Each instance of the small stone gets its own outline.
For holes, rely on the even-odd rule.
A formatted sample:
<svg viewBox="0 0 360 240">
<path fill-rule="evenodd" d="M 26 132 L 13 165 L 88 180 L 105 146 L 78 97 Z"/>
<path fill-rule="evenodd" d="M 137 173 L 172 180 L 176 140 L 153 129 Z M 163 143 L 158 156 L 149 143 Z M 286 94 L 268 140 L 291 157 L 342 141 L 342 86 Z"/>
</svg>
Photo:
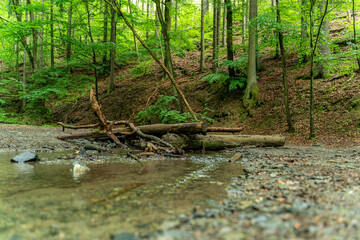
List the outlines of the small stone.
<svg viewBox="0 0 360 240">
<path fill-rule="evenodd" d="M 273 178 L 277 176 L 277 173 L 274 172 L 270 174 L 270 178 L 271 177 Z"/>
<path fill-rule="evenodd" d="M 180 223 L 180 221 L 178 220 L 174 220 L 172 221 L 164 221 L 158 228 L 163 231 L 165 231 L 165 230 L 173 228 L 179 225 Z"/>
<path fill-rule="evenodd" d="M 34 153 L 30 152 L 26 151 L 28 152 L 24 152 L 15 156 L 15 157 L 11 159 L 11 162 L 29 162 L 33 161 L 31 162 L 38 161 L 39 159 L 39 157 Z"/>
<path fill-rule="evenodd" d="M 121 232 L 123 233 L 115 234 L 111 234 L 111 238 L 109 239 L 114 240 L 137 240 L 138 238 L 133 233 L 127 232 Z"/>
</svg>

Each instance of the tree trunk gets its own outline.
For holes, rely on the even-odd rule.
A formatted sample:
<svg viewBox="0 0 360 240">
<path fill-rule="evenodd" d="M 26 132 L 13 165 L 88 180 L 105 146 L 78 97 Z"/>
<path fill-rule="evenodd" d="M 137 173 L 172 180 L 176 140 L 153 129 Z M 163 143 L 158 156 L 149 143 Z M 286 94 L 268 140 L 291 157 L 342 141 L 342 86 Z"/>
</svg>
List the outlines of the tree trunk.
<svg viewBox="0 0 360 240">
<path fill-rule="evenodd" d="M 232 4 L 231 0 L 225 0 L 226 14 L 227 12 L 226 19 L 226 24 L 227 22 L 226 28 L 227 38 L 226 36 L 227 44 L 227 59 L 231 61 L 233 61 L 234 56 L 233 47 L 233 33 L 232 14 Z M 235 72 L 234 67 L 230 66 L 228 68 L 230 78 L 236 77 L 235 76 Z"/>
<path fill-rule="evenodd" d="M 21 37 L 20 39 L 25 51 L 26 51 L 27 54 L 30 61 L 31 66 L 33 70 L 35 69 L 35 65 L 33 56 L 31 51 L 29 47 L 27 42 L 26 37 Z M 15 10 L 16 17 L 18 22 L 22 22 L 22 17 L 20 13 L 16 10 L 19 6 L 20 8 L 20 2 L 18 0 L 14 0 L 13 3 L 16 9 Z M 26 13 L 25 14 L 27 17 Z"/>
<path fill-rule="evenodd" d="M 168 133 L 183 134 L 205 134 L 208 128 L 206 124 L 202 122 L 195 122 L 191 123 L 169 124 L 160 124 L 144 125 L 136 127 L 143 133 L 158 136 L 164 135 Z M 69 139 L 75 139 L 87 137 L 104 137 L 107 135 L 96 135 L 93 133 L 84 133 L 80 134 L 75 134 L 60 136 L 57 138 L 62 140 Z M 113 130 L 113 133 L 118 136 L 123 135 L 129 135 L 134 131 L 129 127 L 125 127 L 123 128 L 117 128 Z M 62 126 L 66 128 L 77 129 L 83 128 L 81 127 L 72 127 L 59 123 Z"/>
<path fill-rule="evenodd" d="M 72 35 L 71 37 L 72 29 L 72 11 L 73 3 L 71 2 L 69 2 L 68 17 L 67 34 L 67 43 L 66 54 L 66 58 L 68 63 L 68 65 L 71 60 L 71 41 Z M 69 70 L 71 71 L 70 67 Z"/>
<path fill-rule="evenodd" d="M 171 23 L 170 11 L 171 9 L 171 1 L 166 0 L 165 11 L 165 20 L 162 16 L 162 11 L 160 7 L 160 0 L 155 0 L 157 12 L 159 13 L 158 15 L 161 26 L 161 31 L 164 39 L 165 55 L 164 63 L 165 65 L 172 77 L 174 77 L 173 65 L 171 53 L 170 40 L 169 33 L 168 35 L 169 26 Z M 172 86 L 173 94 L 176 98 L 176 106 L 177 110 L 182 112 L 182 108 L 178 93 L 176 88 L 173 83 Z"/>
<path fill-rule="evenodd" d="M 112 46 L 110 52 L 110 79 L 108 92 L 112 92 L 114 90 L 115 86 L 115 65 L 116 47 L 116 13 L 114 9 L 112 7 L 111 12 L 111 37 L 110 42 L 111 40 Z"/>
<path fill-rule="evenodd" d="M 219 0 L 214 0 L 213 3 L 213 59 L 212 68 L 212 72 L 215 73 L 217 72 L 218 64 L 218 56 L 219 52 L 218 45 L 218 31 L 217 29 L 219 25 L 218 22 L 218 16 L 217 18 L 218 13 L 217 9 L 219 4 L 218 5 Z"/>
<path fill-rule="evenodd" d="M 204 31 L 204 25 L 205 11 L 204 0 L 201 0 L 201 39 L 200 44 L 201 42 L 200 53 L 200 72 L 203 72 L 205 69 L 205 48 Z"/>
<path fill-rule="evenodd" d="M 149 21 L 150 9 L 150 7 L 149 0 L 147 0 L 146 9 L 146 13 L 147 21 Z M 146 27 L 146 41 L 150 40 L 149 39 L 149 31 L 147 25 Z"/>
<path fill-rule="evenodd" d="M 175 0 L 175 33 L 177 31 L 178 19 L 178 0 Z"/>
<path fill-rule="evenodd" d="M 275 59 L 279 58 L 279 43 L 277 40 L 275 43 L 275 53 L 274 57 Z M 277 6 L 276 4 L 276 0 L 271 0 L 272 8 L 274 15 L 277 15 L 277 11 L 276 10 Z M 274 34 L 277 39 L 278 37 L 278 32 L 276 31 L 274 31 Z"/>
<path fill-rule="evenodd" d="M 328 0 L 326 0 L 325 5 L 325 9 L 320 22 L 314 44 L 313 42 L 314 14 L 315 0 L 311 0 L 310 11 L 310 46 L 311 50 L 310 63 L 310 130 L 309 139 L 311 139 L 315 138 L 314 119 L 314 58 L 322 27 L 322 25 L 326 16 L 328 7 Z"/>
<path fill-rule="evenodd" d="M 247 2 L 246 0 L 242 0 L 242 31 L 241 35 L 242 39 L 242 44 L 246 43 L 245 42 L 246 25 L 247 8 Z"/>
<path fill-rule="evenodd" d="M 356 58 L 358 65 L 358 69 L 360 69 L 360 60 L 358 52 L 357 54 L 358 46 L 357 48 L 356 32 L 356 19 L 355 4 L 355 0 L 352 0 L 352 6 L 353 22 L 353 29 L 354 43 L 354 47 L 356 51 Z"/>
<path fill-rule="evenodd" d="M 37 70 L 37 58 L 38 38 L 38 34 L 36 28 L 33 27 L 32 30 L 32 51 L 33 49 L 32 56 L 33 59 L 32 68 L 35 73 Z M 31 22 L 34 22 L 35 20 L 34 14 L 33 11 L 29 11 L 30 19 Z M 31 0 L 27 0 L 27 5 L 31 5 Z"/>
<path fill-rule="evenodd" d="M 92 62 L 94 70 L 95 76 L 95 94 L 97 102 L 98 100 L 98 73 L 96 63 L 97 63 L 96 58 L 96 54 L 94 46 L 94 40 L 92 35 L 91 24 L 91 19 L 90 15 L 89 4 L 88 0 L 85 1 L 85 2 L 87 14 L 87 19 L 89 35 L 92 45 Z"/>
<path fill-rule="evenodd" d="M 24 48 L 23 57 L 23 75 L 22 86 L 23 96 L 27 95 L 26 94 L 27 81 L 26 80 L 26 52 Z M 22 111 L 25 111 L 26 105 L 26 100 L 25 96 L 22 100 Z M 25 39 L 24 38 L 25 42 L 27 41 L 26 37 Z"/>
<path fill-rule="evenodd" d="M 108 5 L 105 1 L 104 3 L 105 7 L 103 15 L 103 20 L 104 18 L 103 25 L 103 43 L 105 43 L 105 45 L 108 41 L 108 16 L 109 12 L 108 9 Z M 103 63 L 106 64 L 107 60 L 107 51 L 104 51 L 103 59 Z M 114 13 L 111 13 L 111 17 L 112 15 Z"/>
<path fill-rule="evenodd" d="M 308 53 L 307 52 L 309 35 L 307 31 L 307 28 L 308 24 L 305 17 L 307 12 L 307 0 L 301 0 L 301 37 L 299 53 L 299 62 L 303 64 L 303 63 L 307 63 L 309 59 Z"/>
<path fill-rule="evenodd" d="M 39 68 L 42 69 L 44 65 L 44 45 L 43 47 L 44 43 L 44 28 L 43 30 L 44 26 L 43 24 L 44 18 L 44 12 L 41 12 L 41 18 L 40 16 L 42 23 L 41 22 L 40 39 L 40 46 L 39 53 L 40 57 L 39 64 Z M 42 7 L 44 7 L 44 0 L 42 0 Z"/>
<path fill-rule="evenodd" d="M 250 109 L 256 106 L 258 100 L 257 98 L 258 90 L 256 72 L 256 38 L 257 24 L 255 20 L 257 9 L 257 0 L 250 0 L 250 7 L 249 18 L 250 22 L 249 31 L 249 39 L 248 62 L 248 74 L 247 85 L 243 99 L 243 103 L 246 110 L 251 115 Z"/>
<path fill-rule="evenodd" d="M 274 147 L 283 146 L 285 143 L 285 137 L 277 135 L 272 136 L 252 135 L 198 135 L 182 136 L 177 136 L 165 135 L 162 139 L 173 145 L 183 146 L 183 149 L 204 150 L 222 150 L 228 148 L 232 148 L 249 145 L 254 145 L 264 147 Z"/>
<path fill-rule="evenodd" d="M 319 47 L 321 58 L 320 60 L 316 61 L 315 68 L 314 78 L 320 78 L 324 79 L 328 77 L 329 73 L 329 70 L 327 62 L 330 57 L 330 50 L 329 46 L 327 42 L 330 38 L 330 23 L 327 17 L 325 15 L 325 18 L 321 27 L 322 30 L 320 34 Z M 319 4 L 319 8 L 320 12 L 323 10 L 325 3 L 326 0 L 322 0 Z"/>
<path fill-rule="evenodd" d="M 137 53 L 138 52 L 138 48 L 136 39 L 135 35 L 133 35 L 134 47 L 135 52 Z M 128 0 L 129 8 L 130 15 L 132 15 L 132 13 L 131 0 Z"/>
<path fill-rule="evenodd" d="M 167 31 L 170 32 L 171 30 L 171 18 L 170 14 L 172 6 L 172 0 L 165 0 L 165 7 L 164 18 L 166 19 L 164 19 L 167 26 Z"/>
<path fill-rule="evenodd" d="M 288 84 L 287 75 L 286 60 L 286 56 L 285 49 L 283 41 L 283 35 L 282 30 L 281 28 L 278 32 L 278 36 L 281 54 L 282 61 L 283 79 L 283 86 L 284 96 L 285 110 L 288 128 L 288 132 L 292 132 L 291 133 L 295 132 L 295 130 L 292 122 L 290 108 L 289 103 Z M 277 14 L 277 22 L 281 27 L 281 22 L 280 9 L 279 0 L 276 0 Z"/>
<path fill-rule="evenodd" d="M 222 30 L 223 28 L 222 37 L 222 46 L 224 46 L 225 48 L 226 43 L 226 39 L 227 33 L 226 35 L 227 30 L 226 19 L 227 19 L 227 15 L 226 11 L 227 7 L 226 4 L 226 0 L 224 0 L 223 15 L 223 26 Z"/>
<path fill-rule="evenodd" d="M 50 20 L 50 32 L 51 44 L 50 48 L 51 62 L 51 67 L 53 68 L 55 65 L 55 59 L 54 52 L 55 48 L 54 37 L 54 5 L 53 1 L 55 0 L 51 0 Z"/>
</svg>

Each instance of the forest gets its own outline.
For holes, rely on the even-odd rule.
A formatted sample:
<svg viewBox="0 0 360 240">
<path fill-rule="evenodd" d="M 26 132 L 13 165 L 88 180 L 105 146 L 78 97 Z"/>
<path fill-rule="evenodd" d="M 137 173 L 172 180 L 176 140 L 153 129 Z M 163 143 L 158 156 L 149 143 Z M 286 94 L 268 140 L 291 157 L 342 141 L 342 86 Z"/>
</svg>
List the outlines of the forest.
<svg viewBox="0 0 360 240">
<path fill-rule="evenodd" d="M 2 2 L 0 23 L 1 43 L 0 56 L 1 62 L 0 75 L 1 83 L 0 101 L 1 107 L 0 120 L 4 122 L 43 124 L 59 121 L 86 122 L 87 116 L 71 118 L 72 112 L 80 106 L 82 97 L 87 96 L 90 88 L 94 88 L 96 96 L 111 117 L 131 119 L 141 123 L 165 123 L 188 122 L 199 118 L 210 123 L 224 123 L 235 127 L 245 124 L 247 128 L 258 128 L 245 123 L 253 118 L 264 120 L 258 112 L 267 112 L 263 125 L 279 125 L 290 133 L 299 132 L 303 133 L 302 139 L 314 139 L 317 127 L 321 133 L 327 130 L 317 126 L 326 116 L 335 112 L 342 115 L 346 112 L 347 119 L 331 130 L 334 135 L 339 129 L 353 137 L 359 130 L 359 103 L 357 74 L 360 65 L 357 41 L 356 1 L 349 2 L 333 1 L 236 1 L 212 2 L 204 0 L 200 2 L 182 1 L 74 1 L 56 0 L 50 1 L 10 0 Z M 273 94 L 272 88 L 276 88 L 277 101 L 265 97 Z M 219 105 L 226 106 L 229 102 L 233 103 L 229 110 L 220 109 Z M 110 104 L 118 100 L 121 110 Z M 281 111 L 271 112 L 270 108 L 277 108 L 283 105 Z M 277 86 L 271 86 L 273 81 L 278 81 Z M 338 105 L 347 105 L 338 111 Z"/>
<path fill-rule="evenodd" d="M 0 239 L 116 239 L 348 239 L 359 239 L 360 206 L 357 200 L 360 196 L 360 97 L 359 0 L 53 0 L 0 0 Z"/>
</svg>

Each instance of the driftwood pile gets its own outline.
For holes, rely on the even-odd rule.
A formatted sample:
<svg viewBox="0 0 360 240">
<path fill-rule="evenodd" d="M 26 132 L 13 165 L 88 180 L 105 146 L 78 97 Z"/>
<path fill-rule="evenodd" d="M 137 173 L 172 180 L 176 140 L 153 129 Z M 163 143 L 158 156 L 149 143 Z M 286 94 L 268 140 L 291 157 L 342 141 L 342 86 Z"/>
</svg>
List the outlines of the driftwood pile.
<svg viewBox="0 0 360 240">
<path fill-rule="evenodd" d="M 199 122 L 175 124 L 159 124 L 136 126 L 132 123 L 128 121 L 107 121 L 101 110 L 99 103 L 97 101 L 93 90 L 90 91 L 90 99 L 91 107 L 99 120 L 99 123 L 90 125 L 72 126 L 59 122 L 58 124 L 63 127 L 63 131 L 67 128 L 72 129 L 99 128 L 92 132 L 58 136 L 58 139 L 64 140 L 69 139 L 90 138 L 94 139 L 105 138 L 111 138 L 120 149 L 129 147 L 118 139 L 122 139 L 141 138 L 147 141 L 144 147 L 146 151 L 157 152 L 164 152 L 175 154 L 183 154 L 183 149 L 204 150 L 220 150 L 226 148 L 231 148 L 246 145 L 269 146 L 283 146 L 285 143 L 285 138 L 281 136 L 268 136 L 246 135 L 216 135 L 212 134 L 206 135 L 210 132 L 228 132 L 233 133 L 242 131 L 242 128 L 231 128 L 209 127 L 203 122 Z"/>
</svg>

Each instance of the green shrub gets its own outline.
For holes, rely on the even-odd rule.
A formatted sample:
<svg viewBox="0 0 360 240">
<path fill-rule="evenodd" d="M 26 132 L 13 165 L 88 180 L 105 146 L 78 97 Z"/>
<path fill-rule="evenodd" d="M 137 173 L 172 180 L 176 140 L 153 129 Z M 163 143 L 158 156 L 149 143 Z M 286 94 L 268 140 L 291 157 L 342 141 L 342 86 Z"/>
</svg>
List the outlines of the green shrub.
<svg viewBox="0 0 360 240">
<path fill-rule="evenodd" d="M 171 108 L 175 105 L 176 97 L 172 96 L 167 96 L 161 95 L 157 102 L 153 105 L 149 106 L 148 108 L 144 110 L 139 112 L 136 118 L 139 122 L 145 123 L 149 123 L 160 122 L 165 124 L 168 123 L 178 123 L 189 122 L 193 121 L 193 118 L 189 112 L 185 112 L 181 113 L 180 111 L 174 110 Z M 199 114 L 199 117 L 204 120 L 211 122 L 214 120 L 206 116 L 206 114 Z"/>
</svg>

